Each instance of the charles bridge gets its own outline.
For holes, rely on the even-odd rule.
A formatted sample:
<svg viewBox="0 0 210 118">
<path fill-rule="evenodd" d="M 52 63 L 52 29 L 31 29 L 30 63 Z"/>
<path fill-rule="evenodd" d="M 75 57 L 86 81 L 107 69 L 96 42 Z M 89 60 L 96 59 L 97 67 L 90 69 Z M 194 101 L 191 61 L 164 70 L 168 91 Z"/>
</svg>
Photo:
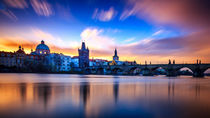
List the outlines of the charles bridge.
<svg viewBox="0 0 210 118">
<path fill-rule="evenodd" d="M 141 64 L 133 65 L 111 65 L 95 66 L 87 67 L 85 68 L 85 72 L 89 74 L 112 74 L 129 75 L 137 75 L 141 73 L 145 76 L 150 76 L 154 75 L 155 71 L 160 68 L 165 70 L 167 76 L 176 76 L 178 75 L 178 71 L 183 68 L 189 68 L 192 72 L 194 77 L 203 77 L 206 70 L 210 68 L 210 64 L 205 63 L 185 64 L 178 64 L 172 63 L 174 64 L 168 63 L 170 64 L 149 64 L 139 65 Z"/>
</svg>

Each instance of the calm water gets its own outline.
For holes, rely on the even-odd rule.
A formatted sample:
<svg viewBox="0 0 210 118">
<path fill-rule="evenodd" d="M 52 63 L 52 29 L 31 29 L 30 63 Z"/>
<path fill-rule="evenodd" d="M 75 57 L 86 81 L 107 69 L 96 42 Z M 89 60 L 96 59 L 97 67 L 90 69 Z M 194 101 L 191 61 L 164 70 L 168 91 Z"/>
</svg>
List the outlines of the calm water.
<svg viewBox="0 0 210 118">
<path fill-rule="evenodd" d="M 166 118 L 170 117 L 175 118 L 210 118 L 210 78 L 208 77 L 200 79 L 196 79 L 191 77 L 180 77 L 170 78 L 163 76 L 146 77 L 140 76 L 117 76 L 95 75 L 84 75 L 52 74 L 0 74 L 0 118 L 7 117 L 11 118 L 14 117 L 31 117 L 60 117 L 97 117 L 101 118 L 106 117 L 127 117 L 134 118 L 132 117 L 162 118 Z"/>
</svg>

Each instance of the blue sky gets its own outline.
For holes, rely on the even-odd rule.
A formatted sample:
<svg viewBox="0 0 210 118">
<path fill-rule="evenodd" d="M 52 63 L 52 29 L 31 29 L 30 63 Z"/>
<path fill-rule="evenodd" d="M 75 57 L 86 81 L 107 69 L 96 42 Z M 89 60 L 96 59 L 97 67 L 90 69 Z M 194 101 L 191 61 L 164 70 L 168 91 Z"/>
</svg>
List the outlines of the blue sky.
<svg viewBox="0 0 210 118">
<path fill-rule="evenodd" d="M 15 45 L 24 45 L 27 51 L 29 52 L 30 48 L 35 48 L 36 44 L 43 40 L 50 46 L 52 51 L 57 52 L 62 52 L 69 55 L 77 55 L 77 49 L 80 45 L 82 40 L 86 40 L 85 41 L 92 51 L 91 56 L 98 58 L 104 58 L 111 59 L 114 48 L 118 47 L 119 53 L 123 60 L 137 60 L 138 62 L 142 62 L 147 59 L 152 60 L 158 58 L 160 62 L 165 62 L 170 58 L 178 59 L 180 56 L 184 59 L 179 59 L 180 63 L 188 57 L 192 62 L 198 58 L 208 61 L 209 57 L 206 53 L 207 48 L 198 48 L 195 55 L 186 57 L 186 53 L 191 51 L 195 51 L 195 47 L 190 44 L 189 47 L 187 43 L 193 43 L 197 42 L 187 39 L 193 35 L 193 37 L 202 35 L 202 40 L 207 41 L 206 34 L 208 34 L 208 22 L 204 19 L 209 18 L 206 3 L 210 3 L 205 0 L 201 2 L 196 0 L 176 1 L 168 1 L 158 0 L 155 2 L 151 0 L 0 0 L 0 26 L 1 35 L 0 39 L 2 43 L 0 46 L 0 50 L 9 50 L 5 47 L 11 47 L 10 50 L 16 50 Z M 204 43 L 197 47 L 206 47 Z M 175 44 L 170 44 L 174 39 L 176 39 Z M 169 40 L 169 43 L 164 44 L 161 42 L 168 42 L 164 40 Z M 195 4 L 197 9 L 196 14 L 194 10 Z M 183 43 L 185 44 L 180 43 L 182 38 L 184 38 Z M 168 47 L 163 49 L 156 47 Z M 184 53 L 180 53 L 182 49 Z"/>
</svg>

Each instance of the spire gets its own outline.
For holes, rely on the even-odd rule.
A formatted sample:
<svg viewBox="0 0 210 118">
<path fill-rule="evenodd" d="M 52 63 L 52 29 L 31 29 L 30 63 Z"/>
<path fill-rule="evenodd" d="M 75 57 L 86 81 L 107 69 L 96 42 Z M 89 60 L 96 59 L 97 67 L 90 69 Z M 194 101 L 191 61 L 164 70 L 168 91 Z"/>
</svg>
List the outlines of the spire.
<svg viewBox="0 0 210 118">
<path fill-rule="evenodd" d="M 19 49 L 21 50 L 21 45 L 19 45 Z"/>
<path fill-rule="evenodd" d="M 117 56 L 117 49 L 115 48 L 114 56 Z"/>
<path fill-rule="evenodd" d="M 85 50 L 86 49 L 85 46 L 85 42 L 82 42 L 82 48 L 80 49 Z"/>
</svg>

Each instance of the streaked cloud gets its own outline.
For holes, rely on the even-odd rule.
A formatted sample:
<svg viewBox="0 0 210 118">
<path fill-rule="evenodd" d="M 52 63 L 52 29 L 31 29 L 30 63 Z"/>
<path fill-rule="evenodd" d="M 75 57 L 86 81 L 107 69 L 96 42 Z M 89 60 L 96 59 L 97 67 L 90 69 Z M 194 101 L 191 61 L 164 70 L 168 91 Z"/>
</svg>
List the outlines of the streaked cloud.
<svg viewBox="0 0 210 118">
<path fill-rule="evenodd" d="M 38 15 L 43 16 L 49 16 L 53 15 L 53 10 L 51 5 L 45 0 L 30 0 L 31 2 L 31 4 L 34 10 Z"/>
<path fill-rule="evenodd" d="M 204 27 L 208 28 L 210 24 L 209 25 L 210 13 L 209 7 L 210 1 L 208 0 L 201 0 L 203 1 L 197 0 L 172 0 L 174 1 L 168 0 L 129 0 L 125 9 L 122 13 L 120 19 L 123 20 L 131 16 L 136 16 L 141 19 L 145 19 L 149 21 L 152 21 L 156 23 L 170 25 L 177 26 L 183 28 L 189 28 L 187 29 Z"/>
<path fill-rule="evenodd" d="M 4 0 L 5 3 L 10 7 L 16 8 L 20 8 L 23 9 L 28 7 L 28 5 L 26 1 L 27 0 Z"/>
<path fill-rule="evenodd" d="M 10 19 L 14 21 L 17 21 L 18 20 L 17 16 L 10 10 L 8 9 L 6 10 L 0 10 L 0 13 L 4 14 L 6 16 Z"/>
<path fill-rule="evenodd" d="M 93 14 L 92 18 L 95 19 L 105 22 L 109 21 L 113 19 L 117 13 L 112 6 L 111 8 L 110 6 L 109 10 L 105 11 L 106 10 L 98 10 L 100 9 L 96 8 Z"/>
<path fill-rule="evenodd" d="M 122 13 L 120 17 L 120 20 L 124 20 L 131 16 L 136 14 L 136 10 L 133 8 L 131 9 L 130 7 L 129 9 L 125 9 Z"/>
<path fill-rule="evenodd" d="M 156 36 L 161 34 L 165 31 L 163 30 L 158 30 L 158 31 L 152 34 L 152 36 Z"/>
<path fill-rule="evenodd" d="M 125 40 L 123 41 L 126 43 L 127 43 L 135 40 L 136 38 L 133 37 Z"/>
</svg>

